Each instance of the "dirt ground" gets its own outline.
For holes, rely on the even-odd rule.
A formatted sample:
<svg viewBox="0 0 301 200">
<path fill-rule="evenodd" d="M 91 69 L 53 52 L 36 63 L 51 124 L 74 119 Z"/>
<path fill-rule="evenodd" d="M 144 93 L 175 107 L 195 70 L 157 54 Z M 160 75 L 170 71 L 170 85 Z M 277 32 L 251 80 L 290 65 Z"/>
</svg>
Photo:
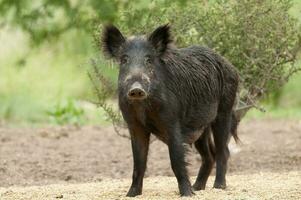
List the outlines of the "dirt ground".
<svg viewBox="0 0 301 200">
<path fill-rule="evenodd" d="M 118 199 L 123 198 L 130 184 L 130 179 L 132 171 L 132 161 L 130 140 L 117 136 L 111 127 L 52 127 L 31 129 L 0 127 L 0 199 Z M 301 121 L 275 120 L 264 119 L 266 120 L 254 120 L 242 122 L 239 129 L 239 135 L 243 144 L 237 145 L 231 142 L 230 147 L 232 155 L 229 162 L 228 181 L 228 189 L 224 191 L 211 189 L 214 176 L 210 177 L 206 190 L 197 193 L 193 198 L 212 199 L 301 199 Z M 167 146 L 156 140 L 151 144 L 145 183 L 143 195 L 138 198 L 155 199 L 174 199 L 178 194 L 176 181 L 170 167 Z M 188 156 L 190 176 L 194 179 L 201 163 L 200 157 L 193 148 Z"/>
</svg>

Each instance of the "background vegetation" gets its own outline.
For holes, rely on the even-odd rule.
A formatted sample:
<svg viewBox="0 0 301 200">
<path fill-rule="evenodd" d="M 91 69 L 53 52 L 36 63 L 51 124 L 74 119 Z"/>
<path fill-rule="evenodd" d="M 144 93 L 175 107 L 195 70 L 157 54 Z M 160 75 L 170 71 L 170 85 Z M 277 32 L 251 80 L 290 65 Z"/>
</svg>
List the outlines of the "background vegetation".
<svg viewBox="0 0 301 200">
<path fill-rule="evenodd" d="M 248 116 L 301 117 L 301 95 L 299 87 L 301 83 L 301 73 L 296 73 L 284 87 L 280 87 L 285 82 L 287 77 L 301 65 L 300 59 L 293 65 L 295 60 L 299 29 L 297 25 L 301 23 L 301 2 L 297 0 L 251 1 L 212 0 L 186 1 L 151 0 L 135 1 L 109 1 L 45 0 L 35 1 L 1 0 L 0 5 L 0 120 L 6 123 L 15 124 L 39 124 L 43 123 L 66 124 L 72 124 L 103 123 L 106 117 L 103 110 L 96 110 L 94 104 L 90 102 L 95 99 L 94 90 L 87 74 L 92 58 L 103 74 L 116 83 L 116 75 L 119 69 L 109 61 L 104 60 L 97 48 L 100 31 L 103 23 L 112 22 L 118 25 L 126 34 L 147 33 L 159 24 L 170 22 L 173 28 L 176 42 L 179 46 L 185 46 L 191 44 L 204 44 L 213 48 L 224 55 L 243 73 L 251 76 L 244 76 L 244 88 L 242 96 L 245 101 L 248 96 L 251 100 L 263 94 L 270 94 L 262 103 L 268 112 L 264 114 L 254 110 Z M 112 97 L 110 101 L 114 102 L 114 84 L 111 91 L 106 97 Z M 263 75 L 272 75 L 266 82 Z M 257 51 L 248 50 L 252 45 Z M 248 19 L 257 24 L 248 24 Z M 250 51 L 247 55 L 241 54 Z"/>
</svg>

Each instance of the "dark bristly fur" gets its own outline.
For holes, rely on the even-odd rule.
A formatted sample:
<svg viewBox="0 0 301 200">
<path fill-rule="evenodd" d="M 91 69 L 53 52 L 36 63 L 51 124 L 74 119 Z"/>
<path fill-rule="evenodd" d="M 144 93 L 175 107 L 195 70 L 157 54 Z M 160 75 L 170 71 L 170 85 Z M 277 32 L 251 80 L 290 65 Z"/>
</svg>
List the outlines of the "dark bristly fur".
<svg viewBox="0 0 301 200">
<path fill-rule="evenodd" d="M 232 132 L 234 139 L 238 140 L 236 131 L 238 124 L 234 114 L 233 108 L 238 88 L 238 75 L 234 67 L 225 59 L 210 49 L 203 47 L 195 46 L 179 49 L 171 44 L 170 29 L 168 25 L 159 27 L 147 37 L 132 37 L 126 40 L 117 28 L 112 26 L 106 27 L 103 34 L 103 51 L 120 62 L 120 70 L 118 80 L 119 105 L 130 132 L 134 160 L 133 181 L 127 196 L 135 196 L 142 193 L 143 178 L 146 166 L 150 134 L 154 134 L 161 140 L 168 145 L 171 165 L 177 179 L 181 196 L 191 196 L 194 190 L 204 189 L 209 175 L 216 162 L 216 178 L 214 184 L 214 188 L 226 188 L 225 176 L 229 154 L 228 143 Z M 202 164 L 196 182 L 191 186 L 185 164 L 185 144 L 195 144 L 196 148 L 202 157 Z"/>
</svg>

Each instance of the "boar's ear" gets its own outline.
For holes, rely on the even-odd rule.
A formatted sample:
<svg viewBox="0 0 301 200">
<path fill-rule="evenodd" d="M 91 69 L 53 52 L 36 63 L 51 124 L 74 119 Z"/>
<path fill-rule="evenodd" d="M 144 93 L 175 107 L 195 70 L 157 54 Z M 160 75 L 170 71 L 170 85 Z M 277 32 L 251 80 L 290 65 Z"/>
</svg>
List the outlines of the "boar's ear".
<svg viewBox="0 0 301 200">
<path fill-rule="evenodd" d="M 115 58 L 118 56 L 121 45 L 126 41 L 124 37 L 120 31 L 113 25 L 108 25 L 104 27 L 104 28 L 101 40 L 102 42 L 102 46 L 101 44 L 104 54 L 105 54 L 113 58 Z"/>
<path fill-rule="evenodd" d="M 168 47 L 168 46 L 172 41 L 170 33 L 170 28 L 169 24 L 165 24 L 167 25 L 160 26 L 155 30 L 152 32 L 148 38 L 148 42 L 149 40 L 155 48 L 159 54 L 159 55 L 163 55 Z"/>
</svg>

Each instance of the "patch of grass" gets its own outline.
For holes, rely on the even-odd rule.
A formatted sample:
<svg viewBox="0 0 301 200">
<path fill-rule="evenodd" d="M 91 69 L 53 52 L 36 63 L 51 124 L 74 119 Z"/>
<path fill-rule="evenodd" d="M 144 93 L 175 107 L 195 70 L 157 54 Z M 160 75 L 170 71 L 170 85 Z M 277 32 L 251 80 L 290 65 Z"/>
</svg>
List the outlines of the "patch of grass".
<svg viewBox="0 0 301 200">
<path fill-rule="evenodd" d="M 70 99 L 68 100 L 58 104 L 53 107 L 53 109 L 47 111 L 47 115 L 49 116 L 51 122 L 53 122 L 55 124 L 62 125 L 67 124 L 78 125 L 82 125 L 84 122 L 84 117 L 85 113 L 83 108 L 73 100 Z"/>
</svg>

